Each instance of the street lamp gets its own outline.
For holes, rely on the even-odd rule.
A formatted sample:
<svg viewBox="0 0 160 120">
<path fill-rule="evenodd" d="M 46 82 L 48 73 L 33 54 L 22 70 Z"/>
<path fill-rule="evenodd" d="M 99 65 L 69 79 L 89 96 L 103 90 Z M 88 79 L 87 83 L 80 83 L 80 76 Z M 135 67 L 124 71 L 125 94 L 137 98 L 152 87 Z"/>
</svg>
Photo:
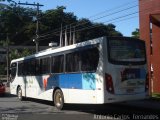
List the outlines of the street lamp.
<svg viewBox="0 0 160 120">
<path fill-rule="evenodd" d="M 33 42 L 35 42 L 36 46 L 36 54 L 39 50 L 39 44 L 38 37 L 34 39 L 33 38 Z"/>
</svg>

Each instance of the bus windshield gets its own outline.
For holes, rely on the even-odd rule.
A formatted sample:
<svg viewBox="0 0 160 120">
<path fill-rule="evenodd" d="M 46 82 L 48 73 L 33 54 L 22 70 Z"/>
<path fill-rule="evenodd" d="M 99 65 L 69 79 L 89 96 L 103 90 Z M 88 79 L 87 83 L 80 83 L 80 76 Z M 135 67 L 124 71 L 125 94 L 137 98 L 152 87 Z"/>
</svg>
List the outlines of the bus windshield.
<svg viewBox="0 0 160 120">
<path fill-rule="evenodd" d="M 118 39 L 120 38 L 111 38 L 113 39 L 109 39 L 109 43 L 108 45 L 109 51 L 108 49 L 109 53 L 109 58 L 110 62 L 117 64 L 145 64 L 146 61 L 145 56 L 146 56 L 145 53 L 145 45 L 144 41 L 138 40 L 139 39 L 129 38 L 124 38 Z"/>
</svg>

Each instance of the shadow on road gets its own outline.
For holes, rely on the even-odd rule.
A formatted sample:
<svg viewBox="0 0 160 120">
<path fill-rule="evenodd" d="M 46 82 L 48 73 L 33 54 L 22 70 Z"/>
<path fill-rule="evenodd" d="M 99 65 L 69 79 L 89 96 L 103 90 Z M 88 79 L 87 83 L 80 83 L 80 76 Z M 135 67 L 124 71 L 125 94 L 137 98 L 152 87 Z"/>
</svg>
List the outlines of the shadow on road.
<svg viewBox="0 0 160 120">
<path fill-rule="evenodd" d="M 9 97 L 16 97 L 16 95 L 13 95 L 9 93 L 4 93 L 6 94 L 0 95 L 0 98 Z"/>
<path fill-rule="evenodd" d="M 130 105 L 123 103 L 114 103 L 110 104 L 95 105 L 87 104 L 66 104 L 64 105 L 64 109 L 61 111 L 74 111 L 86 113 L 97 114 L 105 115 L 108 114 L 158 114 L 160 113 L 160 109 L 158 110 L 153 108 L 151 109 L 146 109 L 145 107 Z M 45 104 L 51 106 L 53 106 L 54 108 L 53 102 L 49 101 L 40 100 L 29 98 L 26 99 L 26 100 L 38 103 Z M 148 105 L 150 104 L 145 104 Z"/>
<path fill-rule="evenodd" d="M 100 105 L 82 104 L 65 104 L 64 107 L 63 112 L 68 111 L 73 112 L 71 111 L 83 112 L 81 113 L 98 114 L 104 115 L 109 114 L 160 114 L 160 108 L 158 109 L 157 110 L 154 106 L 156 105 L 155 103 L 153 107 L 147 108 L 145 107 L 148 106 L 152 106 L 154 102 L 157 102 L 157 106 L 158 105 L 160 105 L 160 102 L 159 102 L 152 100 L 144 100 L 144 102 L 143 101 L 143 100 L 138 103 L 144 103 L 144 104 L 143 107 L 138 104 L 135 103 L 137 102 L 133 102 L 135 104 L 132 104 L 132 102 L 130 104 L 124 103 L 104 104 Z M 40 100 L 31 98 L 27 98 L 23 101 L 29 102 L 29 101 L 42 104 L 48 105 L 48 107 L 51 106 L 53 106 L 53 112 L 55 112 L 57 111 L 53 104 L 53 102 L 49 101 Z M 8 93 L 6 93 L 4 97 L 15 97 L 15 95 L 12 95 Z"/>
<path fill-rule="evenodd" d="M 123 104 L 115 103 L 116 104 L 111 104 L 95 105 L 76 105 L 70 104 L 66 105 L 64 110 L 78 111 L 83 112 L 95 114 L 99 114 L 103 115 L 104 113 L 104 115 L 109 114 L 151 114 L 160 113 L 160 111 L 158 111 L 154 109 L 148 109 L 140 107 L 135 106 L 131 106 Z"/>
</svg>

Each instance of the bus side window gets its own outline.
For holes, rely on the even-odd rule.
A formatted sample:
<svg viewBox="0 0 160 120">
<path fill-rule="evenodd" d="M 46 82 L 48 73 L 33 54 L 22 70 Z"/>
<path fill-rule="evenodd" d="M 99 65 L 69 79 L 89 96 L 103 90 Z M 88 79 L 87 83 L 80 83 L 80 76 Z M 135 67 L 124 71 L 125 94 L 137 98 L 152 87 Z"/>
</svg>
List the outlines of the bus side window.
<svg viewBox="0 0 160 120">
<path fill-rule="evenodd" d="M 57 56 L 52 56 L 52 60 L 51 71 L 53 73 L 63 73 L 64 71 L 64 55 L 61 55 Z"/>
<path fill-rule="evenodd" d="M 36 63 L 35 68 L 35 75 L 41 75 L 41 68 L 40 59 L 36 59 L 36 61 L 35 65 Z"/>
<path fill-rule="evenodd" d="M 17 63 L 12 63 L 11 66 L 11 70 L 10 68 L 11 72 L 10 70 L 11 74 L 10 72 L 11 81 L 13 81 L 16 76 L 17 68 Z"/>
<path fill-rule="evenodd" d="M 48 57 L 44 57 L 46 58 L 42 58 L 40 59 L 41 65 L 41 74 L 46 74 L 50 73 L 50 59 L 52 58 Z"/>
<path fill-rule="evenodd" d="M 18 62 L 18 76 L 23 76 L 24 74 L 24 63 L 22 62 Z"/>
<path fill-rule="evenodd" d="M 81 61 L 80 63 L 80 57 L 79 52 L 72 52 L 74 53 L 70 53 L 66 55 L 66 72 L 79 72 L 81 67 L 80 65 Z"/>
<path fill-rule="evenodd" d="M 82 64 L 81 71 L 88 71 L 86 72 L 92 71 L 96 71 L 98 65 L 99 59 L 99 52 L 97 48 L 92 48 L 90 49 L 86 49 L 88 50 L 81 51 L 81 56 Z"/>
<path fill-rule="evenodd" d="M 11 68 L 11 78 L 14 79 L 16 75 L 16 68 Z"/>
</svg>

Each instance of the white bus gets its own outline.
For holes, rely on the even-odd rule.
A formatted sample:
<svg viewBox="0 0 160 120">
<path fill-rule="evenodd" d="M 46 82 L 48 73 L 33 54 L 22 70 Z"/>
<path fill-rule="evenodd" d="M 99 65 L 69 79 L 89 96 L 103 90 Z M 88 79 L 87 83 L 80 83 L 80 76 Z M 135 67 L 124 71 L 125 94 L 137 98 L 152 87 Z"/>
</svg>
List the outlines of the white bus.
<svg viewBox="0 0 160 120">
<path fill-rule="evenodd" d="M 57 109 L 62 109 L 65 102 L 66 103 L 89 104 L 99 104 L 119 102 L 131 100 L 145 99 L 148 95 L 147 67 L 146 62 L 145 46 L 145 42 L 141 40 L 133 38 L 125 37 L 103 37 L 95 39 L 75 44 L 54 49 L 49 49 L 27 57 L 17 59 L 11 61 L 11 79 L 10 90 L 11 94 L 17 95 L 20 100 L 26 97 L 46 100 L 53 101 Z"/>
</svg>

